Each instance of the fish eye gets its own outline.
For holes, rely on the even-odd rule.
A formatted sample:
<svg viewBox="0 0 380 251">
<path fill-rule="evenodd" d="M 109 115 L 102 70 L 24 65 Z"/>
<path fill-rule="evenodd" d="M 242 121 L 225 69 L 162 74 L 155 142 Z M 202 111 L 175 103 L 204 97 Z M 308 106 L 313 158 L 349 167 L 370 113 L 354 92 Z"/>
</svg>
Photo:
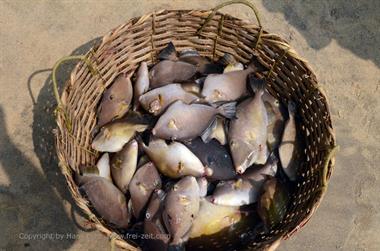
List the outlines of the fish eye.
<svg viewBox="0 0 380 251">
<path fill-rule="evenodd" d="M 212 156 L 207 156 L 207 162 L 211 164 L 215 161 L 214 160 Z"/>
<path fill-rule="evenodd" d="M 111 94 L 109 97 L 110 100 L 113 100 L 114 99 L 114 95 Z"/>
</svg>

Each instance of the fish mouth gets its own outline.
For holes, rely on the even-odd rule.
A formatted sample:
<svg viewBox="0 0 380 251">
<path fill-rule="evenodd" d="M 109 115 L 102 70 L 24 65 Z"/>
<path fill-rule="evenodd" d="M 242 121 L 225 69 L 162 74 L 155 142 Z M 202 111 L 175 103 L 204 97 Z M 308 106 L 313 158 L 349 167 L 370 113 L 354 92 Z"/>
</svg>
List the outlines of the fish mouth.
<svg viewBox="0 0 380 251">
<path fill-rule="evenodd" d="M 236 167 L 236 172 L 239 174 L 243 174 L 245 170 L 245 169 L 242 165 L 238 165 L 240 166 Z"/>
<path fill-rule="evenodd" d="M 211 168 L 207 167 L 206 167 L 202 176 L 203 177 L 209 177 L 213 175 L 213 170 Z"/>
</svg>

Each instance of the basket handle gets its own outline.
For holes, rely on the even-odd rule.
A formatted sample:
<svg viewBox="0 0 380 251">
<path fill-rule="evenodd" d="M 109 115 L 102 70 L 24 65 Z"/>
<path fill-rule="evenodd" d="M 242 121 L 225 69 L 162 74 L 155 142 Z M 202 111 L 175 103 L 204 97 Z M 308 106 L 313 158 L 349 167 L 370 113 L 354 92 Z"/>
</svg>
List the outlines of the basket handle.
<svg viewBox="0 0 380 251">
<path fill-rule="evenodd" d="M 255 49 L 259 43 L 262 33 L 262 26 L 260 18 L 259 13 L 256 7 L 252 2 L 245 0 L 231 0 L 220 4 L 213 8 L 212 11 L 206 19 L 202 25 L 197 31 L 196 34 L 199 35 L 204 28 L 210 21 L 214 16 L 218 10 L 226 6 L 234 4 L 242 4 L 247 6 L 253 11 L 257 21 L 260 29 L 259 32 L 256 44 L 255 45 Z"/>
<path fill-rule="evenodd" d="M 56 112 L 62 112 L 65 120 L 66 127 L 71 133 L 72 127 L 71 121 L 70 121 L 66 110 L 59 95 L 57 78 L 56 77 L 56 73 L 59 67 L 64 63 L 68 61 L 76 60 L 80 60 L 84 62 L 87 66 L 92 74 L 95 75 L 99 74 L 99 72 L 90 61 L 86 55 L 76 55 L 72 56 L 67 56 L 62 58 L 56 62 L 53 68 L 52 73 L 53 90 L 55 98 L 57 102 L 57 105 Z"/>
</svg>

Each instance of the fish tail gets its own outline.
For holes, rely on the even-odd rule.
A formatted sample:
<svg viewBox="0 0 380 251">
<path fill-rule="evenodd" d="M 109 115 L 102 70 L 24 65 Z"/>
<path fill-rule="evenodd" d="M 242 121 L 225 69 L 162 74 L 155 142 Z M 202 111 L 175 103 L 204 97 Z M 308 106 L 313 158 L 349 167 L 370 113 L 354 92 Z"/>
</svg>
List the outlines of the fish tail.
<svg viewBox="0 0 380 251">
<path fill-rule="evenodd" d="M 177 52 L 175 47 L 173 43 L 171 41 L 159 54 L 158 56 L 159 60 L 170 60 L 174 61 L 177 60 Z"/>
<path fill-rule="evenodd" d="M 203 85 L 205 81 L 206 77 L 203 77 L 196 79 L 195 82 L 197 85 L 203 86 Z"/>
<path fill-rule="evenodd" d="M 274 153 L 273 151 L 269 156 L 267 162 L 267 164 L 274 164 L 278 162 L 279 161 L 277 157 Z"/>
<path fill-rule="evenodd" d="M 234 56 L 228 53 L 225 53 L 222 57 L 221 56 L 217 62 L 219 64 L 225 67 L 226 66 L 230 64 L 236 64 L 237 62 L 237 61 Z"/>
<path fill-rule="evenodd" d="M 179 52 L 179 58 L 181 58 L 193 56 L 200 56 L 199 52 L 194 49 L 186 49 Z"/>
<path fill-rule="evenodd" d="M 231 102 L 229 102 L 222 104 L 219 106 L 217 108 L 219 114 L 229 119 L 231 119 L 235 118 L 236 112 L 236 106 L 237 102 L 235 101 Z"/>
<path fill-rule="evenodd" d="M 215 129 L 217 125 L 217 119 L 215 116 L 214 118 L 206 129 L 202 132 L 201 137 L 201 138 L 204 143 L 208 143 L 212 138 L 212 134 Z"/>
<path fill-rule="evenodd" d="M 261 96 L 264 92 L 265 88 L 265 84 L 266 84 L 264 79 L 260 79 L 254 76 L 254 74 L 249 74 L 248 78 L 249 84 L 250 89 L 255 93 L 259 93 Z"/>
<path fill-rule="evenodd" d="M 294 115 L 296 111 L 297 108 L 295 103 L 293 101 L 289 101 L 288 104 L 288 109 L 289 115 Z"/>
</svg>

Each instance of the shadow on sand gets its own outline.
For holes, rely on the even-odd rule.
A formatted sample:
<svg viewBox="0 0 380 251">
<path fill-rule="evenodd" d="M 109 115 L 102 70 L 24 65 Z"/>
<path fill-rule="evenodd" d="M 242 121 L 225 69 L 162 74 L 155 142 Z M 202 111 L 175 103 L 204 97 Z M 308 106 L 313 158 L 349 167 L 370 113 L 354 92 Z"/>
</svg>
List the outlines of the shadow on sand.
<svg viewBox="0 0 380 251">
<path fill-rule="evenodd" d="M 262 2 L 266 9 L 272 12 L 282 12 L 289 23 L 296 28 L 305 38 L 310 46 L 314 49 L 318 50 L 328 45 L 332 40 L 336 40 L 339 45 L 351 51 L 359 57 L 373 61 L 380 68 L 380 49 L 379 51 L 380 37 L 379 27 L 380 25 L 380 1 L 376 0 L 349 1 L 345 0 L 337 0 L 317 1 L 313 0 L 297 1 L 283 0 L 285 1 L 270 0 L 266 0 Z"/>
<path fill-rule="evenodd" d="M 33 104 L 33 140 L 34 150 L 40 162 L 43 172 L 41 173 L 38 169 L 11 140 L 5 124 L 6 119 L 2 107 L 0 107 L 0 162 L 9 181 L 10 186 L 0 186 L 0 222 L 3 230 L 0 236 L 0 250 L 17 250 L 25 248 L 30 248 L 34 250 L 62 250 L 70 248 L 76 240 L 79 229 L 86 231 L 92 230 L 83 228 L 76 222 L 76 216 L 82 215 L 81 209 L 77 208 L 67 188 L 65 178 L 60 172 L 56 155 L 53 131 L 56 125 L 53 113 L 56 105 L 52 89 L 51 73 L 46 80 L 36 99 L 32 95 L 30 86 L 34 76 L 51 69 L 42 69 L 31 74 L 27 83 Z M 69 77 L 71 71 L 77 62 L 62 65 L 56 74 L 61 88 Z M 77 48 L 72 55 L 84 54 L 101 39 L 97 38 Z M 64 209 L 71 208 L 71 212 Z M 72 205 L 67 207 L 64 205 Z"/>
</svg>

